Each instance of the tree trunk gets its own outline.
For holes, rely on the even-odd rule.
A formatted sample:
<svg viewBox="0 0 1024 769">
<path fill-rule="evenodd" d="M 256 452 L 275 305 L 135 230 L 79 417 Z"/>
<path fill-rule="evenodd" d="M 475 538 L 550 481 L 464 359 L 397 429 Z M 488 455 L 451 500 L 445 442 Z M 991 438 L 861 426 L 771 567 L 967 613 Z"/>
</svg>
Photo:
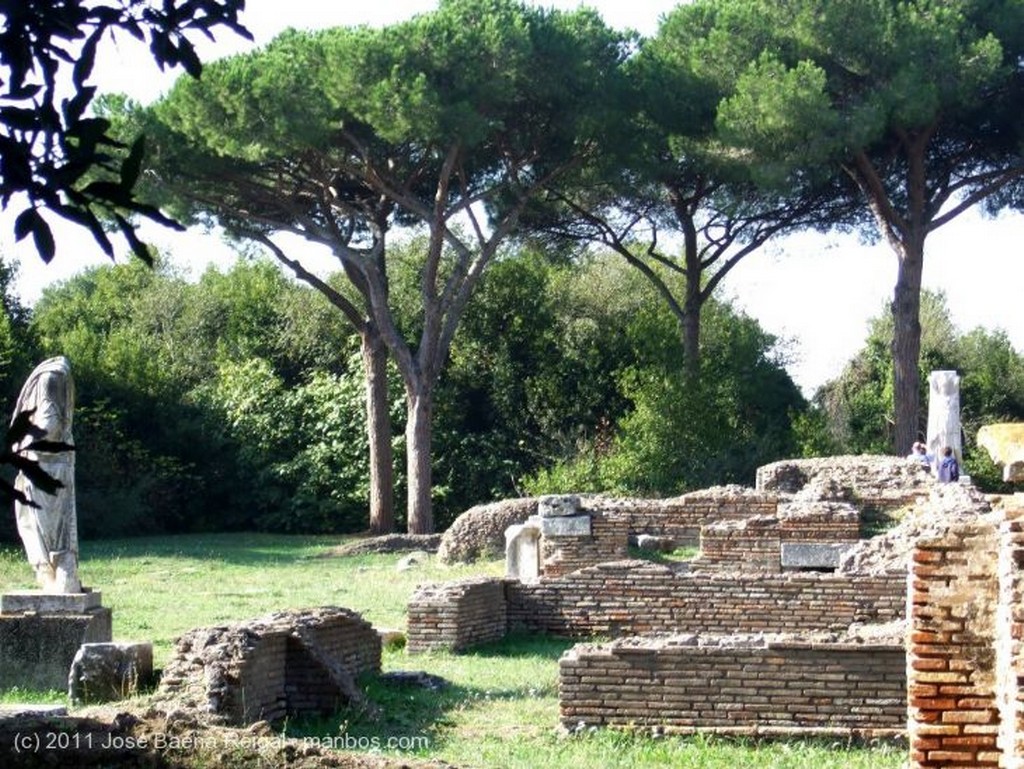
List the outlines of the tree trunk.
<svg viewBox="0 0 1024 769">
<path fill-rule="evenodd" d="M 700 346 L 701 314 L 703 297 L 701 295 L 699 280 L 695 281 L 687 277 L 686 293 L 684 302 L 683 325 L 683 341 L 684 371 L 690 381 L 695 381 L 699 378 L 700 370 Z"/>
<path fill-rule="evenodd" d="M 688 206 L 676 205 L 677 218 L 684 233 L 685 294 L 683 305 L 683 337 L 684 371 L 687 378 L 693 383 L 699 378 L 700 368 L 700 340 L 701 314 L 703 299 L 701 292 L 702 275 L 703 271 L 699 247 L 697 226 L 692 212 Z"/>
<path fill-rule="evenodd" d="M 894 416 L 895 420 L 894 453 L 906 455 L 918 437 L 920 398 L 920 377 L 919 364 L 921 340 L 920 311 L 920 299 L 923 267 L 924 237 L 907 239 L 898 255 L 898 275 L 891 309 L 894 322 L 894 334 L 892 344 L 894 383 Z"/>
<path fill-rule="evenodd" d="M 432 393 L 429 386 L 421 386 L 415 389 L 407 385 L 407 414 L 406 437 L 408 492 L 407 529 L 410 534 L 433 534 L 434 528 L 431 499 L 432 484 L 431 461 L 431 437 Z"/>
<path fill-rule="evenodd" d="M 362 346 L 361 350 L 365 374 L 367 427 L 369 442 L 370 492 L 369 528 L 373 535 L 393 533 L 395 528 L 393 460 L 387 377 L 388 352 L 379 334 L 371 326 L 361 333 Z"/>
</svg>

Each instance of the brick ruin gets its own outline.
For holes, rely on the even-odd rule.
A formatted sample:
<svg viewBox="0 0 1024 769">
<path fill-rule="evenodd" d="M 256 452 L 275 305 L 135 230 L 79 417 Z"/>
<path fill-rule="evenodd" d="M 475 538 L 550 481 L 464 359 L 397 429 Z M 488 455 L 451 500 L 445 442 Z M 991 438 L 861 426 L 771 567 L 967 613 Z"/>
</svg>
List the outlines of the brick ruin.
<svg viewBox="0 0 1024 769">
<path fill-rule="evenodd" d="M 344 608 L 325 607 L 309 610 L 280 612 L 246 623 L 195 629 L 178 638 L 174 655 L 165 668 L 155 699 L 198 711 L 215 723 L 238 726 L 264 721 L 275 723 L 292 716 L 335 713 L 342 705 L 360 702 L 362 696 L 354 681 L 363 673 L 381 671 L 381 641 L 377 631 L 357 614 Z"/>
<path fill-rule="evenodd" d="M 908 649 L 908 727 L 912 765 L 916 767 L 960 766 L 981 767 L 1019 767 L 1024 765 L 1024 653 L 1021 643 L 1024 632 L 1024 495 L 1015 495 L 991 513 L 979 515 L 972 509 L 962 510 L 917 540 L 910 568 Z"/>
<path fill-rule="evenodd" d="M 776 635 L 718 635 L 704 634 L 662 637 L 632 637 L 601 645 L 578 644 L 560 660 L 560 722 L 567 730 L 588 726 L 645 727 L 668 733 L 690 733 L 699 730 L 728 734 L 787 736 L 821 734 L 863 738 L 899 736 L 906 724 L 906 686 L 905 655 L 901 644 Z"/>
<path fill-rule="evenodd" d="M 851 624 L 885 624 L 904 617 L 906 577 L 902 574 L 860 575 L 801 573 L 770 575 L 746 572 L 725 574 L 690 571 L 684 563 L 680 568 L 633 559 L 599 564 L 567 575 L 530 584 L 508 579 L 473 579 L 418 588 L 410 602 L 407 647 L 412 653 L 434 649 L 457 650 L 503 638 L 510 631 L 540 632 L 564 637 L 621 636 L 668 633 L 799 632 L 846 630 Z"/>
<path fill-rule="evenodd" d="M 756 490 L 723 487 L 666 501 L 584 500 L 581 511 L 625 521 L 629 534 L 645 533 L 685 542 L 698 530 L 702 553 L 693 561 L 660 563 L 623 559 L 584 563 L 588 553 L 597 560 L 604 551 L 599 541 L 573 550 L 582 556 L 548 568 L 554 550 L 541 548 L 538 579 L 476 579 L 420 588 L 410 602 L 409 650 L 463 649 L 519 629 L 571 637 L 609 636 L 610 643 L 576 645 L 560 661 L 560 708 L 563 727 L 618 726 L 680 732 L 703 730 L 750 734 L 907 735 L 913 766 L 1023 766 L 1024 747 L 1024 610 L 1024 495 L 1009 498 L 993 513 L 982 496 L 968 487 L 938 487 L 914 462 L 880 457 L 787 461 L 760 468 Z M 809 571 L 786 567 L 786 546 L 808 544 L 839 549 L 838 567 Z M 907 509 L 905 522 L 890 534 L 859 542 L 862 511 Z M 623 527 L 605 524 L 586 533 L 593 539 L 612 531 L 618 549 Z"/>
</svg>

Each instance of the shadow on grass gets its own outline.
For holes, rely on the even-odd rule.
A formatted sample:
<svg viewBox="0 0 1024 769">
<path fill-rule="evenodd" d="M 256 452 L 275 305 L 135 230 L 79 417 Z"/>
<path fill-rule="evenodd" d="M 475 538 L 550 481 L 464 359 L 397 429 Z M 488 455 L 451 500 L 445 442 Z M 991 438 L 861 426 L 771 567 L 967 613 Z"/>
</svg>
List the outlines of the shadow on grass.
<svg viewBox="0 0 1024 769">
<path fill-rule="evenodd" d="M 350 707 L 330 716 L 290 720 L 284 731 L 288 737 L 331 739 L 334 744 L 358 750 L 412 748 L 412 752 L 429 752 L 433 743 L 440 740 L 439 731 L 452 723 L 448 715 L 484 693 L 473 687 L 460 686 L 447 681 L 441 689 L 433 689 L 414 683 L 396 681 L 381 677 L 372 676 L 362 679 L 361 684 L 367 701 L 364 705 Z"/>
<path fill-rule="evenodd" d="M 515 632 L 498 641 L 477 646 L 464 652 L 459 656 L 483 658 L 539 658 L 557 661 L 565 651 L 586 639 L 573 639 L 526 632 Z"/>
<path fill-rule="evenodd" d="M 448 738 L 444 731 L 455 724 L 451 714 L 485 702 L 515 701 L 543 696 L 555 696 L 557 687 L 539 686 L 534 680 L 525 680 L 512 686 L 488 686 L 466 685 L 444 680 L 440 688 L 430 688 L 414 682 L 416 678 L 396 679 L 385 676 L 366 676 L 360 682 L 367 701 L 364 706 L 348 708 L 332 716 L 290 721 L 285 730 L 288 736 L 320 739 L 330 737 L 335 744 L 346 744 L 344 735 L 348 735 L 350 745 L 377 747 L 387 750 L 389 741 L 412 746 L 399 749 L 426 755 Z M 565 650 L 578 642 L 573 640 L 540 635 L 513 634 L 500 641 L 479 646 L 458 655 L 461 660 L 542 660 L 555 664 Z M 423 656 L 424 668 L 430 668 L 431 657 Z"/>
<path fill-rule="evenodd" d="M 211 534 L 190 534 L 106 540 L 88 540 L 81 543 L 82 560 L 90 558 L 181 558 L 218 561 L 235 565 L 257 567 L 265 564 L 306 560 L 318 549 L 336 546 L 352 535 L 280 535 L 245 532 L 231 532 Z"/>
</svg>

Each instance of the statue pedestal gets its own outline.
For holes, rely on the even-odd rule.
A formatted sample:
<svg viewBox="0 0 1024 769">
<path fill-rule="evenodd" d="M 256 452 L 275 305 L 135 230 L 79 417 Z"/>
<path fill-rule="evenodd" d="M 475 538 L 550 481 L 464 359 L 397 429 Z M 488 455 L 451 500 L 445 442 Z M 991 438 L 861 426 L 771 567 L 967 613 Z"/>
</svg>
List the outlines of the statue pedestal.
<svg viewBox="0 0 1024 769">
<path fill-rule="evenodd" d="M 110 609 L 101 606 L 101 593 L 89 591 L 72 594 L 48 594 L 37 591 L 20 591 L 0 595 L 0 689 L 18 687 L 36 690 L 67 690 L 69 670 L 81 644 L 112 641 L 112 614 Z"/>
</svg>

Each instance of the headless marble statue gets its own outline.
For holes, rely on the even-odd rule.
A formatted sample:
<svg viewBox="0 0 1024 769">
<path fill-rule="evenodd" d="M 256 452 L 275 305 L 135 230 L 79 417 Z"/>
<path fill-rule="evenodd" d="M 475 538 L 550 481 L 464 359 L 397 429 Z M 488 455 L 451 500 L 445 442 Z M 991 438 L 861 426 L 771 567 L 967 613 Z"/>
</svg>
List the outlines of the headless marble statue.
<svg viewBox="0 0 1024 769">
<path fill-rule="evenodd" d="M 78 575 L 78 544 L 74 478 L 74 451 L 51 452 L 29 450 L 24 452 L 26 456 L 37 461 L 42 469 L 63 485 L 52 495 L 37 487 L 24 473 L 19 473 L 14 485 L 36 506 L 15 502 L 17 526 L 28 557 L 42 590 L 47 593 L 78 593 L 82 590 Z M 36 367 L 21 390 L 14 414 L 35 409 L 30 421 L 44 432 L 42 439 L 72 444 L 72 417 L 74 406 L 74 387 L 68 359 L 60 356 L 45 361 Z M 15 449 L 25 449 L 34 439 L 27 436 Z"/>
</svg>

